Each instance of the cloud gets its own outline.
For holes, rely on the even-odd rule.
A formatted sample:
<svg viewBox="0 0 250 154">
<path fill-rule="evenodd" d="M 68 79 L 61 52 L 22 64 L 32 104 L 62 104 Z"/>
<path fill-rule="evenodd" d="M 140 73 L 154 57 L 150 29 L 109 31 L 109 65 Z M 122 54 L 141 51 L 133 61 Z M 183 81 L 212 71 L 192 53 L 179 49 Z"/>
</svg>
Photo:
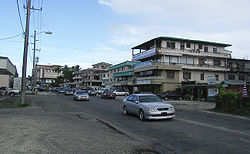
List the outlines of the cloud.
<svg viewBox="0 0 250 154">
<path fill-rule="evenodd" d="M 242 57 L 242 53 L 250 55 L 246 52 L 250 50 L 249 44 L 250 40 L 249 36 L 250 34 L 250 19 L 248 6 L 250 6 L 250 1 L 248 0 L 203 0 L 204 1 L 196 0 L 191 0 L 187 1 L 179 0 L 146 0 L 106 0 L 104 1 L 109 4 L 105 6 L 109 7 L 112 11 L 120 17 L 119 24 L 115 24 L 110 25 L 110 31 L 111 35 L 109 39 L 111 44 L 121 46 L 129 46 L 130 48 L 143 42 L 158 36 L 169 36 L 205 40 L 226 43 L 230 43 L 233 45 L 229 49 L 233 51 L 233 57 Z M 117 21 L 113 22 L 117 23 Z"/>
<path fill-rule="evenodd" d="M 111 8 L 112 3 L 110 1 L 104 0 L 100 0 L 97 2 L 101 5 L 103 5 L 110 6 Z"/>
</svg>

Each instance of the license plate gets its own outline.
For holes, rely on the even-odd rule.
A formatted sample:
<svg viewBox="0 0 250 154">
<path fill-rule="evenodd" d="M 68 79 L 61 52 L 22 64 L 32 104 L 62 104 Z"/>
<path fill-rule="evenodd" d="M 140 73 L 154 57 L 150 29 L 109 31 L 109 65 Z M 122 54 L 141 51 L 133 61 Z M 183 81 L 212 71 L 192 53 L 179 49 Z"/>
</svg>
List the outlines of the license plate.
<svg viewBox="0 0 250 154">
<path fill-rule="evenodd" d="M 167 112 L 163 112 L 160 114 L 164 115 L 167 115 Z"/>
</svg>

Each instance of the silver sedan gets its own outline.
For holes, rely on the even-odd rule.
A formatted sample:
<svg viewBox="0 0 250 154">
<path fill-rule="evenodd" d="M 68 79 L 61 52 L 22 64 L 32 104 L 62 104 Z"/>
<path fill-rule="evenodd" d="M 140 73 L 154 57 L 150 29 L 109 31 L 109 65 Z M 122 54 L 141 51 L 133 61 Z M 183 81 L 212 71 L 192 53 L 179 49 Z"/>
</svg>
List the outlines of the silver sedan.
<svg viewBox="0 0 250 154">
<path fill-rule="evenodd" d="M 89 97 L 88 93 L 83 90 L 79 90 L 75 92 L 73 96 L 74 100 L 78 101 L 79 100 L 85 100 L 89 101 Z"/>
<path fill-rule="evenodd" d="M 139 116 L 140 120 L 150 119 L 154 120 L 153 119 L 157 120 L 160 119 L 173 119 L 171 118 L 175 117 L 175 110 L 173 106 L 164 102 L 157 96 L 153 94 L 134 94 L 129 96 L 123 100 L 123 111 L 125 115 L 130 114 L 134 114 Z"/>
</svg>

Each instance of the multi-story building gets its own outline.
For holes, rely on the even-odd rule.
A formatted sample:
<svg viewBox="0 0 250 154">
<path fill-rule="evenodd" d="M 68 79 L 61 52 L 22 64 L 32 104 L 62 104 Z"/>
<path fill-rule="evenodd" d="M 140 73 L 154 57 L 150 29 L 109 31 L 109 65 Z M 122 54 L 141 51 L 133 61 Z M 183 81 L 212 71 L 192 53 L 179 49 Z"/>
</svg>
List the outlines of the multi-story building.
<svg viewBox="0 0 250 154">
<path fill-rule="evenodd" d="M 112 65 L 104 62 L 101 62 L 99 63 L 93 65 L 92 64 L 93 68 L 90 68 L 81 70 L 82 72 L 82 83 L 83 87 L 88 88 L 86 87 L 94 88 L 98 88 L 102 87 L 102 74 L 105 72 L 107 72 L 109 66 L 111 66 Z"/>
<path fill-rule="evenodd" d="M 228 44 L 213 42 L 197 40 L 186 39 L 170 37 L 158 37 L 153 39 L 136 46 L 132 48 L 133 61 L 140 61 L 140 63 L 135 64 L 134 70 L 136 78 L 136 85 L 140 91 L 152 91 L 156 93 L 168 90 L 175 90 L 178 86 L 187 85 L 208 84 L 210 79 L 215 79 L 215 84 L 223 81 L 225 72 L 229 69 L 225 66 L 227 65 L 227 61 L 231 56 L 231 52 L 224 48 L 232 45 Z M 193 94 L 197 93 L 197 89 L 192 89 Z M 203 93 L 207 91 L 204 89 Z"/>
<path fill-rule="evenodd" d="M 110 87 L 117 89 L 117 88 L 122 89 L 123 89 L 132 93 L 133 91 L 134 82 L 133 81 L 134 77 L 133 65 L 136 64 L 132 61 L 126 61 L 109 67 L 109 73 L 110 79 L 109 83 L 113 86 Z"/>
<path fill-rule="evenodd" d="M 106 89 L 112 88 L 111 87 L 109 83 L 109 72 L 107 71 L 105 72 L 103 72 L 102 75 L 102 87 Z"/>
<path fill-rule="evenodd" d="M 229 68 L 229 71 L 225 73 L 225 81 L 222 83 L 229 88 L 226 88 L 232 90 L 236 92 L 241 91 L 242 93 L 243 89 L 244 84 L 245 85 L 249 88 L 250 84 L 250 60 L 240 59 L 230 59 L 229 58 L 227 67 Z"/>
<path fill-rule="evenodd" d="M 46 85 L 51 83 L 55 81 L 55 80 L 58 76 L 62 76 L 62 71 L 61 71 L 57 69 L 62 67 L 59 65 L 37 65 L 36 68 L 36 81 L 39 82 L 40 85 Z"/>
<path fill-rule="evenodd" d="M 73 72 L 73 77 L 74 75 L 73 80 L 74 80 L 73 83 L 70 83 L 75 87 L 81 87 L 83 82 L 83 75 L 82 77 L 83 73 L 81 69 L 80 71 L 77 71 Z"/>
<path fill-rule="evenodd" d="M 17 70 L 15 65 L 13 65 L 11 61 L 10 61 L 8 57 L 4 57 L 0 56 L 0 87 L 14 88 L 13 87 L 14 81 L 14 77 L 18 77 L 18 75 Z"/>
</svg>

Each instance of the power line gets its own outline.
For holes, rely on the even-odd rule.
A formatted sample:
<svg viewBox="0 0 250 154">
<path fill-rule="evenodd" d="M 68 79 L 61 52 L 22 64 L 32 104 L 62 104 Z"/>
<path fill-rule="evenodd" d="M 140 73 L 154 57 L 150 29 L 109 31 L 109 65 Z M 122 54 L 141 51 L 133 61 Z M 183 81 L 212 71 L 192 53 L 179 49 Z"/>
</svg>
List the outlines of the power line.
<svg viewBox="0 0 250 154">
<path fill-rule="evenodd" d="M 17 35 L 9 37 L 1 38 L 0 37 L 0 41 L 3 40 L 11 39 L 22 35 L 24 34 L 19 34 Z"/>
<path fill-rule="evenodd" d="M 20 13 L 19 3 L 18 0 L 16 0 L 18 13 L 21 27 L 22 29 L 22 33 L 24 33 L 24 27 L 23 29 L 22 19 Z"/>
</svg>

